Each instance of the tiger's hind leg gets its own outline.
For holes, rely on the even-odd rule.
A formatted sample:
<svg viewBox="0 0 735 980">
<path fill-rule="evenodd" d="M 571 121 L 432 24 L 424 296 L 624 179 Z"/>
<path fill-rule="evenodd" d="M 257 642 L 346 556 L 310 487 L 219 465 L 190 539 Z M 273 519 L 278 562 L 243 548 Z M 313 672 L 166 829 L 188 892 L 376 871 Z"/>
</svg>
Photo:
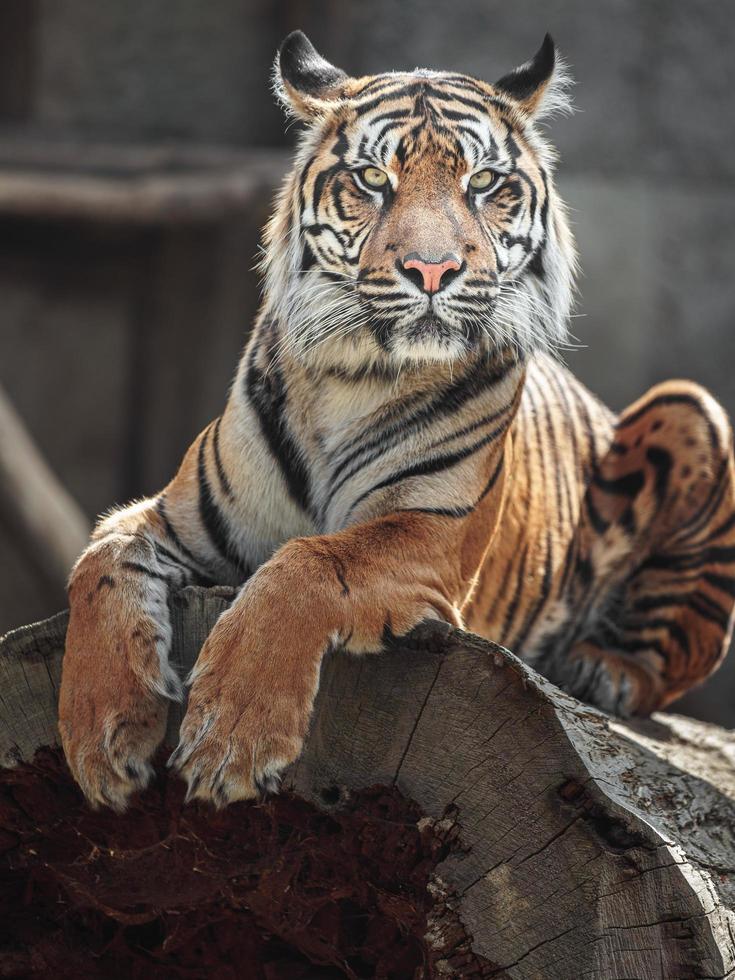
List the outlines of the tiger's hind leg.
<svg viewBox="0 0 735 980">
<path fill-rule="evenodd" d="M 724 411 L 706 390 L 687 382 L 669 382 L 652 389 L 620 417 L 612 446 L 596 467 L 587 495 L 580 543 L 593 568 L 594 596 L 586 630 L 574 639 L 563 657 L 556 657 L 551 677 L 572 693 L 610 712 L 626 715 L 647 714 L 668 704 L 713 673 L 727 651 L 732 631 L 735 602 L 735 469 L 731 429 Z"/>
</svg>

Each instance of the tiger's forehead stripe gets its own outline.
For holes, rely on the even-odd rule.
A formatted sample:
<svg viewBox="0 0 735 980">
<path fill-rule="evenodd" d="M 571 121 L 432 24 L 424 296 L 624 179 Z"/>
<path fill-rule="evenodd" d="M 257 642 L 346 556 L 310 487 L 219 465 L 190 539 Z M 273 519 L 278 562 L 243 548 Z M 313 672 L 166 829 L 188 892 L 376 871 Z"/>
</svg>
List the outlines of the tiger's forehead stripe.
<svg viewBox="0 0 735 980">
<path fill-rule="evenodd" d="M 457 164 L 465 162 L 470 170 L 481 165 L 490 166 L 503 172 L 511 171 L 517 152 L 517 146 L 508 146 L 494 118 L 486 111 L 480 116 L 441 105 L 438 109 L 431 105 L 431 97 L 417 96 L 411 105 L 380 112 L 374 116 L 356 116 L 345 130 L 347 142 L 352 144 L 344 158 L 348 163 L 357 166 L 368 163 L 386 168 L 396 155 L 399 166 L 405 165 L 409 146 L 412 154 L 433 152 L 437 163 L 441 163 L 442 155 L 449 153 Z M 336 144 L 332 144 L 331 151 L 335 155 Z M 359 137 L 354 132 L 354 127 L 358 127 Z"/>
<path fill-rule="evenodd" d="M 451 84 L 474 93 L 484 98 L 490 97 L 499 101 L 497 92 L 493 87 L 482 81 L 469 76 L 458 73 L 418 69 L 411 72 L 389 72 L 354 80 L 347 90 L 348 97 L 354 100 L 398 87 L 404 86 L 408 83 L 431 82 L 435 84 Z"/>
<path fill-rule="evenodd" d="M 358 115 L 368 114 L 376 108 L 384 106 L 387 100 L 403 100 L 422 95 L 432 98 L 440 102 L 456 102 L 476 112 L 485 113 L 490 106 L 509 117 L 512 113 L 512 108 L 489 87 L 482 87 L 471 79 L 464 79 L 460 76 L 449 76 L 439 73 L 428 75 L 415 73 L 388 77 L 386 83 L 368 92 L 355 93 L 348 90 L 345 94 L 347 102 L 354 108 Z"/>
</svg>

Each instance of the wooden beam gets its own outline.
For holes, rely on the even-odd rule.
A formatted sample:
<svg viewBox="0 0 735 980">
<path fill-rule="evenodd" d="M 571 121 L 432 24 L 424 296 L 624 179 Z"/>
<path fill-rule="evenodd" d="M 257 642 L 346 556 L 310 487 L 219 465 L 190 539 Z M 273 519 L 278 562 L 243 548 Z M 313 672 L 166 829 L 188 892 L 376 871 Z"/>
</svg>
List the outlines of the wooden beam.
<svg viewBox="0 0 735 980">
<path fill-rule="evenodd" d="M 50 600 L 56 604 L 64 600 L 66 582 L 70 569 L 89 539 L 90 527 L 88 520 L 51 470 L 4 392 L 0 387 L 0 522 L 29 559 L 37 576 L 40 589 L 46 591 Z"/>
<path fill-rule="evenodd" d="M 235 213 L 248 211 L 271 193 L 287 169 L 288 154 L 277 151 L 239 151 L 217 147 L 111 145 L 5 138 L 0 140 L 0 215 L 38 219 L 86 220 L 112 224 L 175 224 L 228 219 Z"/>
</svg>

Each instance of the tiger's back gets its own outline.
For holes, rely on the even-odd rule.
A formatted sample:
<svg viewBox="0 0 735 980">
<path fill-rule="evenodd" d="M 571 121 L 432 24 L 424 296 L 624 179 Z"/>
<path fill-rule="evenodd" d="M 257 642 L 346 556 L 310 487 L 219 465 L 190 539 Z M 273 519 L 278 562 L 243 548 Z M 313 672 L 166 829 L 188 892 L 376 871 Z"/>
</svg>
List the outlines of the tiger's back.
<svg viewBox="0 0 735 980">
<path fill-rule="evenodd" d="M 725 413 L 706 390 L 691 382 L 673 381 L 656 386 L 617 418 L 572 373 L 543 355 L 530 361 L 521 404 L 512 431 L 514 462 L 504 513 L 464 617 L 473 630 L 505 645 L 572 692 L 611 710 L 625 711 L 625 694 L 599 666 L 603 659 L 619 656 L 618 679 L 631 663 L 658 678 L 643 700 L 651 708 L 667 703 L 710 674 L 727 651 L 733 627 L 735 540 L 732 431 Z"/>
</svg>

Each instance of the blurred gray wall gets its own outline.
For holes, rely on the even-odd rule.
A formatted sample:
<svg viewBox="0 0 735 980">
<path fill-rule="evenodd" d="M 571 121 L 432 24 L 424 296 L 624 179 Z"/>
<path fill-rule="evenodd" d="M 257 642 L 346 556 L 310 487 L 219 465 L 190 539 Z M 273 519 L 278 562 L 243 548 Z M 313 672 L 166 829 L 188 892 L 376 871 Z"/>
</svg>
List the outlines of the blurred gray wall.
<svg viewBox="0 0 735 980">
<path fill-rule="evenodd" d="M 591 0 L 507 2 L 406 0 L 363 3 L 244 0 L 131 0 L 117 4 L 86 0 L 4 0 L 0 7 L 0 175 L 23 171 L 63 182 L 75 176 L 116 180 L 116 165 L 144 148 L 166 152 L 117 176 L 131 181 L 146 172 L 246 167 L 250 147 L 285 149 L 292 141 L 269 94 L 270 63 L 279 39 L 296 26 L 305 29 L 325 55 L 354 74 L 417 66 L 459 69 L 491 80 L 532 55 L 548 29 L 574 69 L 577 115 L 552 122 L 549 133 L 561 152 L 559 183 L 570 209 L 581 255 L 580 297 L 573 331 L 582 347 L 568 355 L 569 365 L 616 409 L 660 379 L 684 375 L 705 383 L 735 415 L 735 135 L 733 128 L 735 13 L 732 4 L 705 0 Z M 108 222 L 103 215 L 0 214 L 0 382 L 10 394 L 62 479 L 90 513 L 133 494 L 152 491 L 168 476 L 191 435 L 219 408 L 256 301 L 256 282 L 251 267 L 268 194 L 265 190 L 251 209 L 224 218 L 220 212 L 191 221 Z M 6 551 L 5 569 L 0 574 L 0 629 L 41 614 L 21 556 Z M 692 710 L 735 724 L 735 669 L 722 673 Z M 104 164 L 95 164 L 91 149 L 102 146 Z M 273 155 L 273 181 L 285 164 Z M 141 365 L 148 365 L 147 389 L 140 382 Z"/>
</svg>

